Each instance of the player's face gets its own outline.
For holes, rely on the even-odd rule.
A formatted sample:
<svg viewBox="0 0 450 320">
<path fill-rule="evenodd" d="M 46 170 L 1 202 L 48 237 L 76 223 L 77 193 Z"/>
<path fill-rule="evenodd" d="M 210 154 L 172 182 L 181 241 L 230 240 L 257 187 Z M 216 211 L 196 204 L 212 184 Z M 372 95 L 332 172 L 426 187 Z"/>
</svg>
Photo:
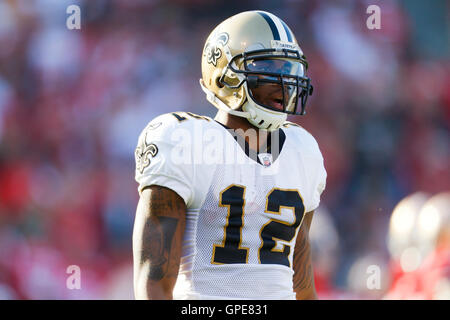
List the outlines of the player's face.
<svg viewBox="0 0 450 320">
<path fill-rule="evenodd" d="M 258 75 L 258 79 L 263 81 L 258 81 L 258 87 L 250 89 L 253 99 L 259 104 L 271 107 L 277 110 L 284 111 L 293 111 L 289 109 L 295 108 L 294 103 L 297 94 L 298 97 L 299 92 L 294 79 L 295 78 L 283 77 L 284 87 L 281 84 L 280 77 L 264 75 Z M 298 62 L 278 59 L 271 59 L 269 60 L 255 60 L 248 64 L 248 70 L 258 72 L 272 72 L 280 74 L 295 76 L 304 76 L 304 69 L 302 64 Z M 274 81 L 278 83 L 263 83 L 264 80 Z"/>
<path fill-rule="evenodd" d="M 260 104 L 264 105 L 269 106 L 278 110 L 283 111 L 283 94 L 282 90 L 281 85 L 275 84 L 264 84 L 252 89 L 252 94 L 255 101 Z M 284 98 L 287 99 L 287 93 L 285 93 Z M 265 76 L 263 76 L 257 76 L 261 78 Z"/>
</svg>

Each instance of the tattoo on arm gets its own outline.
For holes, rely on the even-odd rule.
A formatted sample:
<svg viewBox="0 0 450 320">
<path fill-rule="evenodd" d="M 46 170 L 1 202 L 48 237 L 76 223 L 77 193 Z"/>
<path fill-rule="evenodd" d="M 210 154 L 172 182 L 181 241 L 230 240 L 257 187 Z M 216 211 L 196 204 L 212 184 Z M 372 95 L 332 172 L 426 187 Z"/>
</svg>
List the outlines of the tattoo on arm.
<svg viewBox="0 0 450 320">
<path fill-rule="evenodd" d="M 140 281 L 160 282 L 162 287 L 170 291 L 176 281 L 180 261 L 182 236 L 184 231 L 186 207 L 182 198 L 172 190 L 158 186 L 150 186 L 142 191 L 140 202 L 138 208 L 133 237 L 135 261 L 135 269 L 142 277 Z"/>
<path fill-rule="evenodd" d="M 293 284 L 294 290 L 297 294 L 298 297 L 303 295 L 303 293 L 310 293 L 315 296 L 314 278 L 311 257 L 311 250 L 309 242 L 309 230 L 313 214 L 312 212 L 305 214 L 304 222 L 298 234 L 294 252 L 293 261 L 294 271 Z"/>
<path fill-rule="evenodd" d="M 294 252 L 294 264 L 296 268 L 294 279 L 294 289 L 299 290 L 309 288 L 311 287 L 312 273 L 312 267 L 310 263 L 306 263 L 310 255 L 310 249 L 307 238 L 304 231 L 300 231 L 299 237 L 301 237 L 295 246 L 300 248 Z"/>
<path fill-rule="evenodd" d="M 157 216 L 153 219 L 148 219 L 144 231 L 144 248 L 143 252 L 148 252 L 148 255 L 141 255 L 142 262 L 149 258 L 150 262 L 150 271 L 149 276 L 151 280 L 158 281 L 162 279 L 167 274 L 170 255 L 171 247 L 177 224 L 179 219 L 161 216 Z"/>
</svg>

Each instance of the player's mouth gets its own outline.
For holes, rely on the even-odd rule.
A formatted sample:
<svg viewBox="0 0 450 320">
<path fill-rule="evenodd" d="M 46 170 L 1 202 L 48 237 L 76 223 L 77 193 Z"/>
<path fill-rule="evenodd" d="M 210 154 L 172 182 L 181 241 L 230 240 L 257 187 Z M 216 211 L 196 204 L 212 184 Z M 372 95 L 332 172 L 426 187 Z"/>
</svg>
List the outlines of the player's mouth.
<svg viewBox="0 0 450 320">
<path fill-rule="evenodd" d="M 253 90 L 252 94 L 255 101 L 261 104 L 279 111 L 283 113 L 284 107 L 283 91 L 279 85 L 271 84 L 265 84 Z"/>
<path fill-rule="evenodd" d="M 272 98 L 268 101 L 269 103 L 267 104 L 273 108 L 277 109 L 281 111 L 283 111 L 283 99 L 281 98 Z"/>
</svg>

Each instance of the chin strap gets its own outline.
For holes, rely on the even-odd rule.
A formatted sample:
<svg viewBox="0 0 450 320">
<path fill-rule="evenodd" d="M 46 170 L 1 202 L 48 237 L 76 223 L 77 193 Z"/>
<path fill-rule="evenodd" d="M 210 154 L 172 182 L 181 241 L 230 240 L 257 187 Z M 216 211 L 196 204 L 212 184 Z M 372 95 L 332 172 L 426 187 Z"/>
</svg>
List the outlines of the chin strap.
<svg viewBox="0 0 450 320">
<path fill-rule="evenodd" d="M 199 79 L 199 82 L 202 89 L 206 95 L 207 100 L 215 106 L 220 110 L 236 116 L 242 117 L 247 119 L 254 118 L 256 117 L 256 113 L 255 115 L 254 112 L 249 111 L 251 112 L 237 111 L 232 109 L 223 102 L 211 91 L 204 86 L 203 79 Z"/>
</svg>

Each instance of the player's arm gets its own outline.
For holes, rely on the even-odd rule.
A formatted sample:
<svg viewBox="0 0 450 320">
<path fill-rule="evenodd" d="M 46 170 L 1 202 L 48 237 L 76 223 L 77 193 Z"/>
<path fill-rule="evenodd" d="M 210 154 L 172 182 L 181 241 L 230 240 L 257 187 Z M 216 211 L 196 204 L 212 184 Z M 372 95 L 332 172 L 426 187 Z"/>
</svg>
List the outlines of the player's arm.
<svg viewBox="0 0 450 320">
<path fill-rule="evenodd" d="M 297 300 L 308 300 L 317 299 L 317 296 L 315 288 L 310 246 L 309 239 L 309 231 L 314 211 L 312 211 L 305 214 L 303 222 L 298 233 L 294 252 L 293 261 L 294 276 L 293 277 L 293 285 Z"/>
<path fill-rule="evenodd" d="M 175 192 L 167 188 L 153 185 L 143 189 L 138 203 L 133 233 L 134 280 L 135 299 L 173 299 L 172 292 L 177 279 L 180 262 L 182 240 L 185 226 L 186 206 L 184 200 Z"/>
</svg>

